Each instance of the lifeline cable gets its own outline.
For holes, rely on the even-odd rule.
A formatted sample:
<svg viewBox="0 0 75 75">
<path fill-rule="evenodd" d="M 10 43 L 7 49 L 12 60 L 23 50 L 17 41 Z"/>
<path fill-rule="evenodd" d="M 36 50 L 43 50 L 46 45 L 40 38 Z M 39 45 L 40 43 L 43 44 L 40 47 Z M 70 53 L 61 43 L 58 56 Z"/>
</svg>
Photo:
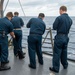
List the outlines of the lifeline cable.
<svg viewBox="0 0 75 75">
<path fill-rule="evenodd" d="M 5 6 L 3 13 L 5 12 L 9 2 L 9 0 L 8 0 Z"/>
<path fill-rule="evenodd" d="M 24 15 L 25 16 L 26 16 L 24 11 L 20 0 L 18 0 L 21 8 Z"/>
</svg>

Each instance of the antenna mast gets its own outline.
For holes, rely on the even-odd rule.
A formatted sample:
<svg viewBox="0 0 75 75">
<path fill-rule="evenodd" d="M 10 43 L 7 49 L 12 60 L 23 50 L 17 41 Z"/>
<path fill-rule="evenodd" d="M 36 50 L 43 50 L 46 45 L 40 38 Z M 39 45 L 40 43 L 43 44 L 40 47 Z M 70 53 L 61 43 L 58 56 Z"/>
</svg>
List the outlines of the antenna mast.
<svg viewBox="0 0 75 75">
<path fill-rule="evenodd" d="M 0 18 L 4 17 L 3 16 L 3 6 L 4 0 L 0 0 Z"/>
</svg>

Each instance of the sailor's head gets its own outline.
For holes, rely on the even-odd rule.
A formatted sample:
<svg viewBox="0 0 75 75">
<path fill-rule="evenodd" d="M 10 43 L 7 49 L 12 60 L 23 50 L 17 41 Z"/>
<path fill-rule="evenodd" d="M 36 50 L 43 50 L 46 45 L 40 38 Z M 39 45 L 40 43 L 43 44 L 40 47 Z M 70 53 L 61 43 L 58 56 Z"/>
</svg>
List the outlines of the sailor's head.
<svg viewBox="0 0 75 75">
<path fill-rule="evenodd" d="M 13 13 L 12 12 L 8 12 L 6 15 L 6 16 L 10 21 L 13 17 Z"/>
<path fill-rule="evenodd" d="M 14 12 L 14 16 L 18 16 L 20 14 L 18 12 Z"/>
<path fill-rule="evenodd" d="M 66 13 L 67 11 L 67 7 L 65 6 L 61 6 L 59 10 L 60 15 Z"/>
<path fill-rule="evenodd" d="M 38 18 L 41 18 L 43 20 L 45 16 L 44 13 L 39 13 Z"/>
</svg>

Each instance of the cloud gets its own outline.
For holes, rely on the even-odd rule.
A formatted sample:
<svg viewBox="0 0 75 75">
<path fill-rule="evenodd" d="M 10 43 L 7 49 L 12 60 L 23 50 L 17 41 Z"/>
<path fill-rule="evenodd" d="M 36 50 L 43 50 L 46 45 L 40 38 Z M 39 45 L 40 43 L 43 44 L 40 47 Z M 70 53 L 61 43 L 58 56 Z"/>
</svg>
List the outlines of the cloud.
<svg viewBox="0 0 75 75">
<path fill-rule="evenodd" d="M 38 15 L 39 12 L 43 12 L 44 13 L 48 16 L 55 16 L 59 15 L 59 11 L 58 13 L 59 10 L 59 7 L 62 5 L 66 5 L 68 8 L 68 14 L 72 16 L 75 16 L 75 12 L 74 14 L 75 10 L 75 0 L 20 0 L 23 7 L 24 11 L 27 16 L 34 16 Z M 12 12 L 17 11 L 21 14 L 19 15 L 23 15 L 23 14 L 21 10 L 21 8 L 19 4 L 18 0 L 10 0 L 10 1 L 6 10 L 5 14 L 9 11 L 14 11 Z M 5 0 L 4 5 L 5 6 L 7 0 Z"/>
</svg>

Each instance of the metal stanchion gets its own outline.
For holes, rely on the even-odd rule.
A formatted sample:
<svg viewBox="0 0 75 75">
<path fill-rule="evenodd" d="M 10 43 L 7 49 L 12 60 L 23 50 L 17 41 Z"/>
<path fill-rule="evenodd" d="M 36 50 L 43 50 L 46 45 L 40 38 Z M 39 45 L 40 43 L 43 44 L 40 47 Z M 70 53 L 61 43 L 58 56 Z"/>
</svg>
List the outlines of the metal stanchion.
<svg viewBox="0 0 75 75">
<path fill-rule="evenodd" d="M 54 44 L 53 43 L 52 32 L 51 28 L 49 28 L 45 30 L 49 30 L 48 31 L 42 43 L 42 46 L 44 44 L 46 39 L 47 39 L 48 34 L 50 34 L 50 38 L 52 47 L 52 51 L 53 49 Z"/>
</svg>

